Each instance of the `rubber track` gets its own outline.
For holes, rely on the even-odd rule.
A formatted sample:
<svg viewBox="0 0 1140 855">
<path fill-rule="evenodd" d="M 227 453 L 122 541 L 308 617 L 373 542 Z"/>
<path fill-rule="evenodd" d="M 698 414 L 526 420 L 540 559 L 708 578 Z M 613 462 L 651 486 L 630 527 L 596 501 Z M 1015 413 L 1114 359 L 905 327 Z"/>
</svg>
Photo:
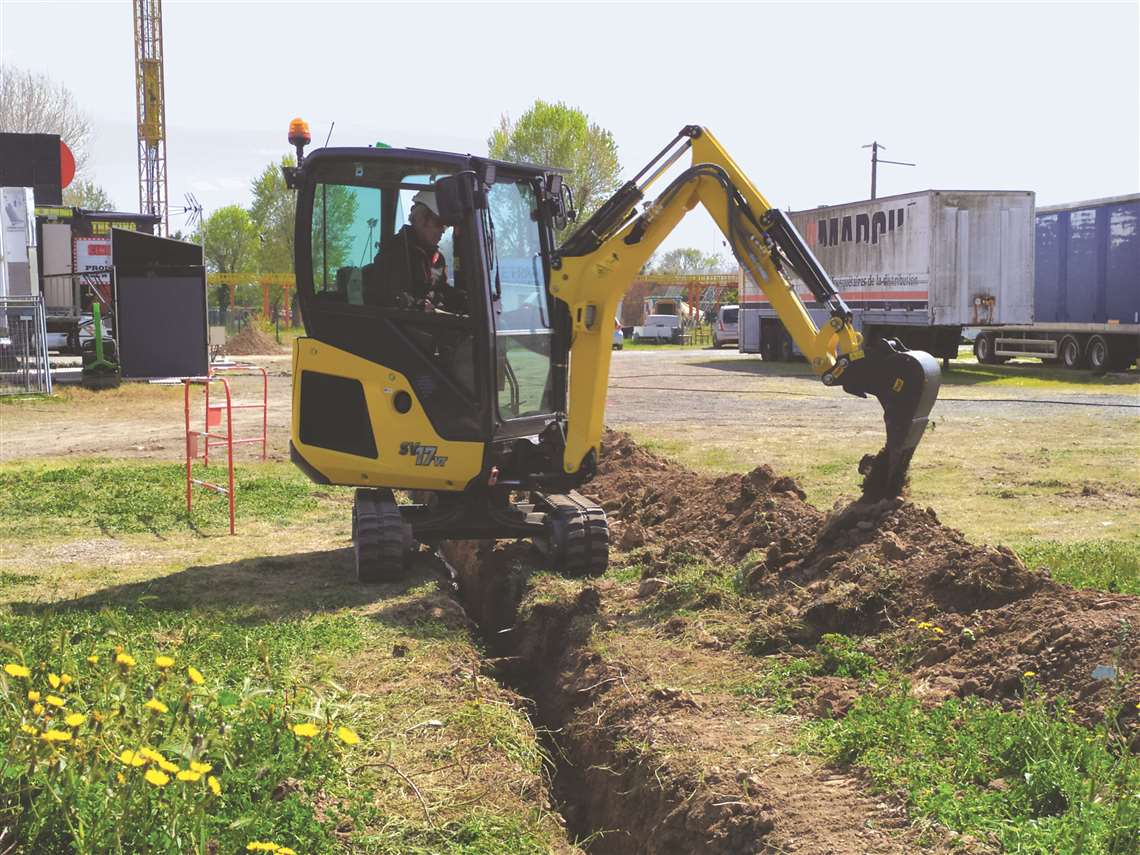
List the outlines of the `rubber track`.
<svg viewBox="0 0 1140 855">
<path fill-rule="evenodd" d="M 604 509 L 589 505 L 566 522 L 566 543 L 564 565 L 564 571 L 567 575 L 577 577 L 602 575 L 608 567 L 609 549 L 609 529 Z"/>
<path fill-rule="evenodd" d="M 369 584 L 382 583 L 400 579 L 405 571 L 403 527 L 401 516 L 391 492 L 366 489 L 357 489 L 354 503 L 354 542 L 358 582 Z"/>
</svg>

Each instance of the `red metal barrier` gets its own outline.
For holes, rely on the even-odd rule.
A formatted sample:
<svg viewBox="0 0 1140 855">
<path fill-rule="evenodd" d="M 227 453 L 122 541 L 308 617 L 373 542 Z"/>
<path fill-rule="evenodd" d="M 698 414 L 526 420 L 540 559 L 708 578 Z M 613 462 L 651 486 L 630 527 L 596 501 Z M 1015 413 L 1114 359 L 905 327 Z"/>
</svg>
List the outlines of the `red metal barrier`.
<svg viewBox="0 0 1140 855">
<path fill-rule="evenodd" d="M 230 535 L 235 534 L 235 496 L 233 450 L 235 445 L 260 442 L 261 446 L 261 460 L 267 458 L 267 430 L 268 384 L 266 368 L 245 363 L 229 366 L 211 367 L 208 377 L 183 377 L 186 450 L 186 500 L 188 518 L 192 512 L 193 490 L 196 486 L 228 497 Z M 228 479 L 225 486 L 193 477 L 193 459 L 199 456 L 199 439 L 204 466 L 209 466 L 210 447 L 226 446 Z M 262 403 L 234 403 L 229 380 L 215 375 L 221 371 L 233 374 L 250 375 L 257 371 L 262 375 Z M 233 414 L 234 409 L 262 409 L 261 436 L 234 437 Z M 205 388 L 205 431 L 191 430 L 190 391 L 195 384 Z M 214 383 L 221 383 L 225 393 L 225 404 L 210 402 L 210 389 Z M 225 433 L 219 433 L 224 410 L 226 424 Z"/>
</svg>

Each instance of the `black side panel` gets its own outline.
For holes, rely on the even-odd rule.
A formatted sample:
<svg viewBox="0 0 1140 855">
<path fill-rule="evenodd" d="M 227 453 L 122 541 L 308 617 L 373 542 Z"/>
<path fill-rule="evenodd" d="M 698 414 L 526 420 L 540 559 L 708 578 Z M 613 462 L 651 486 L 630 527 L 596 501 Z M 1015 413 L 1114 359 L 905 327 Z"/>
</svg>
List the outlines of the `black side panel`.
<svg viewBox="0 0 1140 855">
<path fill-rule="evenodd" d="M 303 403 L 300 416 L 300 439 L 304 444 L 374 459 L 378 457 L 363 388 L 360 380 L 304 370 L 301 377 L 301 399 Z"/>
</svg>

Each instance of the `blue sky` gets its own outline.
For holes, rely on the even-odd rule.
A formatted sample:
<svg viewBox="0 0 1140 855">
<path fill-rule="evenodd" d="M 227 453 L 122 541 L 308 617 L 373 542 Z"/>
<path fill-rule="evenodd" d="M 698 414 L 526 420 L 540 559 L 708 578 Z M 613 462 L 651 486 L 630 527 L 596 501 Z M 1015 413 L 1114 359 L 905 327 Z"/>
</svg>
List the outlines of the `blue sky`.
<svg viewBox="0 0 1140 855">
<path fill-rule="evenodd" d="M 285 154 L 288 119 L 304 115 L 320 143 L 335 120 L 333 144 L 387 143 L 485 153 L 487 135 L 503 112 L 518 116 L 538 97 L 577 105 L 615 135 L 627 175 L 637 171 L 682 125 L 696 122 L 712 129 L 773 204 L 795 209 L 868 197 L 869 154 L 860 147 L 875 138 L 889 146 L 883 157 L 916 162 L 918 167 L 880 167 L 880 196 L 927 188 L 1036 190 L 1041 205 L 1140 190 L 1140 3 L 867 3 L 395 4 L 372 2 L 221 2 L 164 0 L 170 194 L 175 203 L 191 191 L 209 208 L 248 201 L 249 180 L 270 160 Z M 91 175 L 123 209 L 137 209 L 131 2 L 0 1 L 0 52 L 5 63 L 45 72 L 68 86 L 96 121 Z M 720 235 L 706 217 L 693 213 L 666 245 L 721 249 Z"/>
</svg>

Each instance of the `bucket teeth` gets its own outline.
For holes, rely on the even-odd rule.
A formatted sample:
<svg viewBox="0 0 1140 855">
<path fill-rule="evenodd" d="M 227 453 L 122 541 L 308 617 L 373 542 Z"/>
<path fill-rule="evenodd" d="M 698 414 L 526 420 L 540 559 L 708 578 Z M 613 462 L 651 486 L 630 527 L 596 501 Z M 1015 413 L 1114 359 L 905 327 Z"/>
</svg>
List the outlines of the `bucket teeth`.
<svg viewBox="0 0 1140 855">
<path fill-rule="evenodd" d="M 844 391 L 861 397 L 875 396 L 883 408 L 887 439 L 885 445 L 877 454 L 865 456 L 860 463 L 859 472 L 864 475 L 863 494 L 865 500 L 872 501 L 899 495 L 905 486 L 909 464 L 926 428 L 929 414 L 937 398 L 941 380 L 941 372 L 937 360 L 928 353 L 908 350 L 897 339 L 875 340 L 866 347 L 863 357 L 850 363 L 840 378 Z"/>
</svg>

